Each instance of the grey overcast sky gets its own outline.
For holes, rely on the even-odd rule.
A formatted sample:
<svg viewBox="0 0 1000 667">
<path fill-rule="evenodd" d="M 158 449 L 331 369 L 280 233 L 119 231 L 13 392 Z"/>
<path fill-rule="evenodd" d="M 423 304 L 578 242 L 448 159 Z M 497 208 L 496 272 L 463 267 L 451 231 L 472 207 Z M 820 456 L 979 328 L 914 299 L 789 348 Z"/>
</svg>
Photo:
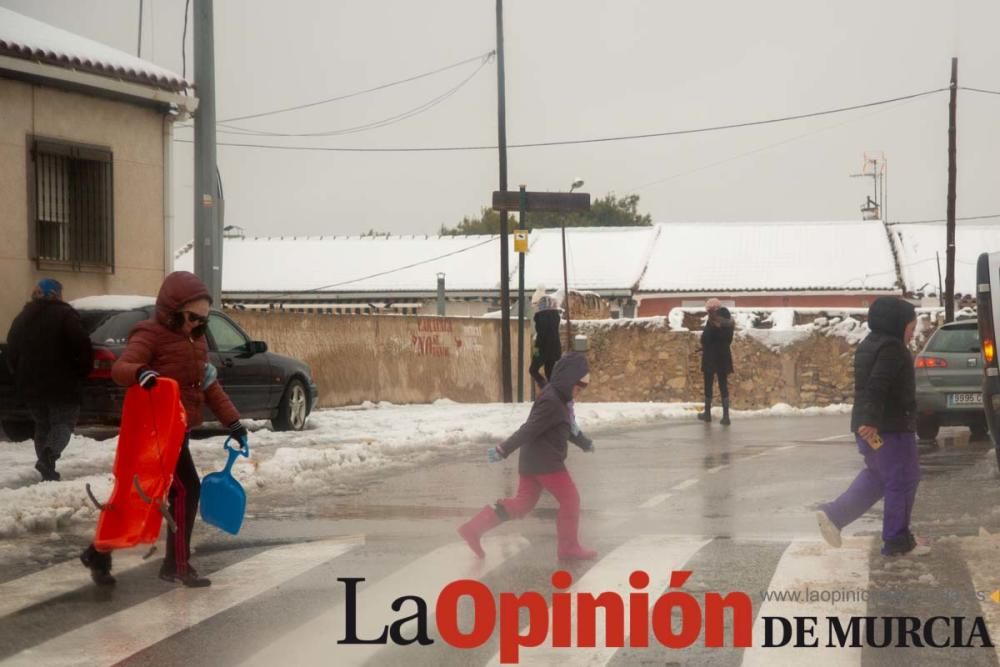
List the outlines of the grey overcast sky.
<svg viewBox="0 0 1000 667">
<path fill-rule="evenodd" d="M 511 143 L 596 137 L 690 128 L 777 117 L 869 102 L 948 86 L 951 56 L 960 57 L 959 85 L 1000 90 L 1000 3 L 988 0 L 784 0 L 679 2 L 663 0 L 509 0 L 505 2 L 508 138 Z M 658 221 L 857 219 L 871 181 L 848 178 L 861 169 L 864 151 L 884 151 L 888 162 L 887 216 L 893 220 L 943 218 L 946 210 L 947 92 L 887 106 L 774 125 L 696 135 L 577 146 L 517 149 L 509 153 L 509 183 L 541 190 L 563 190 L 579 175 L 593 195 L 639 193 L 641 209 Z M 484 53 L 495 47 L 494 0 L 284 0 L 215 0 L 217 103 L 220 118 L 246 115 L 348 93 L 420 73 Z M 227 197 L 226 221 L 260 235 L 349 234 L 368 230 L 424 234 L 479 211 L 498 184 L 497 152 L 401 153 L 292 152 L 220 146 L 219 159 Z M 455 94 L 423 114 L 386 127 L 332 138 L 279 138 L 220 135 L 221 140 L 308 146 L 438 146 L 496 144 L 496 64 L 492 61 Z M 958 215 L 999 214 L 1000 97 L 962 91 L 958 100 Z M 236 123 L 242 127 L 271 132 L 321 132 L 351 128 L 399 114 L 447 92 L 476 69 L 474 63 L 397 88 L 303 111 Z M 133 53 L 137 37 L 139 0 L 0 0 L 1 5 Z M 142 57 L 180 73 L 184 0 L 146 0 Z M 193 209 L 191 144 L 177 143 L 175 153 L 175 198 L 178 243 L 190 236 Z M 189 31 L 188 74 L 193 79 Z"/>
</svg>

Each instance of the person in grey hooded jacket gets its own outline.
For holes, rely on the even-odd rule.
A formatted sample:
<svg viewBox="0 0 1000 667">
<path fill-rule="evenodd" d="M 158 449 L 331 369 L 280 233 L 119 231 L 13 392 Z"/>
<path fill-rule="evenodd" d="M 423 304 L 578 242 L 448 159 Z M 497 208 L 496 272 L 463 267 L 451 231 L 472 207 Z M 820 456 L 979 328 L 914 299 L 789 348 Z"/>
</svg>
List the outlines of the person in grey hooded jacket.
<svg viewBox="0 0 1000 667">
<path fill-rule="evenodd" d="M 524 517 L 536 506 L 543 489 L 549 491 L 560 503 L 557 517 L 558 555 L 560 560 L 586 560 L 596 558 L 596 552 L 582 547 L 578 540 L 580 499 L 577 489 L 565 465 L 568 449 L 568 442 L 572 442 L 586 452 L 593 452 L 593 443 L 577 428 L 573 412 L 573 401 L 589 383 L 589 367 L 584 354 L 573 352 L 565 356 L 556 364 L 550 381 L 537 397 L 526 422 L 504 442 L 487 452 L 490 462 L 498 462 L 519 450 L 519 487 L 515 497 L 496 501 L 495 506 L 486 506 L 474 517 L 459 528 L 459 533 L 478 557 L 485 557 L 479 540 L 485 533 L 506 520 Z"/>
</svg>

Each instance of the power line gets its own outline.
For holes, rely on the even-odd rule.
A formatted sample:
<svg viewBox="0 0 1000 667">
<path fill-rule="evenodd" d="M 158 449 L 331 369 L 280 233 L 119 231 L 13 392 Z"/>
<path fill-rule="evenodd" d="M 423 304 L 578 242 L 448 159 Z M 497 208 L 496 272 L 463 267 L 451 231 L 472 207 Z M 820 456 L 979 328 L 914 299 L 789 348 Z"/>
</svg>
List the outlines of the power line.
<svg viewBox="0 0 1000 667">
<path fill-rule="evenodd" d="M 724 164 L 753 155 L 803 139 L 818 134 L 842 127 L 851 123 L 857 122 L 891 110 L 893 109 L 880 109 L 859 117 L 851 118 L 835 124 L 829 125 L 773 143 L 744 152 L 716 161 L 698 166 L 692 169 L 672 174 L 668 176 L 644 183 L 629 190 L 633 192 L 649 187 L 661 184 Z"/>
<path fill-rule="evenodd" d="M 987 94 L 1000 95 L 1000 91 L 996 91 L 992 90 L 976 88 L 973 87 L 959 86 L 958 90 L 962 90 Z"/>
<path fill-rule="evenodd" d="M 288 133 L 272 132 L 228 125 L 220 123 L 220 127 L 232 129 L 218 130 L 222 134 L 231 134 L 249 136 L 274 137 L 317 137 L 336 136 L 360 132 L 387 126 L 415 116 L 431 109 L 454 95 L 467 84 L 488 64 L 488 60 L 484 59 L 480 66 L 456 85 L 443 93 L 413 108 L 395 115 L 376 121 L 353 127 L 327 131 L 303 133 Z"/>
<path fill-rule="evenodd" d="M 863 104 L 842 107 L 821 111 L 756 121 L 750 121 L 698 128 L 629 135 L 569 140 L 508 144 L 508 148 L 529 148 L 592 144 L 697 134 L 766 125 L 817 117 L 874 107 L 917 98 L 948 91 L 949 87 L 932 90 Z M 275 145 L 228 142 L 219 142 L 218 145 L 277 150 L 330 152 L 439 152 L 496 150 L 498 146 L 492 145 L 443 146 L 433 147 L 326 147 Z M 183 143 L 190 143 L 190 140 L 177 140 Z"/>
<path fill-rule="evenodd" d="M 495 242 L 498 237 L 492 235 L 489 239 L 465 248 L 454 251 L 404 266 L 389 270 L 349 280 L 310 289 L 304 291 L 311 292 L 317 292 L 386 275 L 409 269 L 436 261 L 441 259 L 460 254 L 491 243 Z"/>
<path fill-rule="evenodd" d="M 900 225 L 914 225 L 925 224 L 946 223 L 948 219 L 929 219 L 927 220 L 917 220 L 893 222 L 887 222 L 886 224 L 891 226 Z M 969 221 L 991 219 L 995 219 L 1000 218 L 1000 213 L 996 214 L 982 215 L 977 216 L 961 217 L 956 218 L 956 221 Z"/>
<path fill-rule="evenodd" d="M 268 111 L 221 119 L 218 123 L 224 123 L 265 117 L 327 104 L 382 90 L 421 79 L 474 62 L 481 61 L 485 64 L 491 60 L 496 51 L 490 51 L 483 54 L 423 73 L 370 88 L 334 97 L 293 106 L 276 109 Z"/>
</svg>

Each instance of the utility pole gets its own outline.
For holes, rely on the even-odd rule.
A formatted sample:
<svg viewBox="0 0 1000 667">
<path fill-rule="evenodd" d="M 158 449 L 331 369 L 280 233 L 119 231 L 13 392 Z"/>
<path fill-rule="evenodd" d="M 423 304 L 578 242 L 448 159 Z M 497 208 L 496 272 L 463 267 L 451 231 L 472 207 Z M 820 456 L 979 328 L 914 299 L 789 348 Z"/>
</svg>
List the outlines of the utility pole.
<svg viewBox="0 0 1000 667">
<path fill-rule="evenodd" d="M 524 357 L 525 351 L 524 330 L 525 308 L 525 263 L 527 254 L 526 250 L 518 252 L 518 311 L 517 360 L 518 367 L 517 374 L 517 402 L 524 402 Z M 527 229 L 527 194 L 525 185 L 519 185 L 519 231 L 524 233 Z"/>
<path fill-rule="evenodd" d="M 501 331 L 501 369 L 503 401 L 510 404 L 513 400 L 511 365 L 509 268 L 509 244 L 508 213 L 503 209 L 500 213 L 500 247 Z M 503 25 L 503 0 L 496 0 L 496 19 L 498 111 L 499 181 L 499 192 L 507 192 L 507 152 L 505 102 L 505 83 Z"/>
<path fill-rule="evenodd" d="M 214 50 L 213 0 L 195 0 L 193 13 L 194 35 L 195 84 L 199 105 L 194 121 L 195 186 L 194 237 L 194 271 L 205 283 L 216 306 L 221 306 L 222 244 L 222 232 L 218 217 L 219 209 L 218 182 L 216 156 L 216 128 Z"/>
<path fill-rule="evenodd" d="M 137 53 L 137 57 L 141 58 L 142 35 L 143 23 L 143 0 L 140 0 L 139 5 L 139 15 L 138 36 Z"/>
<path fill-rule="evenodd" d="M 956 139 L 958 58 L 954 57 L 951 61 L 951 72 L 949 114 L 948 147 L 948 178 L 947 211 L 946 272 L 945 283 L 945 322 L 952 322 L 954 318 L 955 247 L 957 150 Z"/>
</svg>

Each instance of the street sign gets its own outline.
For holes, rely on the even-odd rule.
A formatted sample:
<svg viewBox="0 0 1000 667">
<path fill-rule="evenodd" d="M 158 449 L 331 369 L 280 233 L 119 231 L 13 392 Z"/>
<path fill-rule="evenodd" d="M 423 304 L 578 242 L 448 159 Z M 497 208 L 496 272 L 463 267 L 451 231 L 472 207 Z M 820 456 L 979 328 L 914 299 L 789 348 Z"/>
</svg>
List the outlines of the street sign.
<svg viewBox="0 0 1000 667">
<path fill-rule="evenodd" d="M 526 212 L 564 212 L 585 211 L 590 209 L 590 193 L 526 192 Z M 521 210 L 521 193 L 517 191 L 493 191 L 492 208 L 499 211 L 516 211 Z"/>
<path fill-rule="evenodd" d="M 518 253 L 527 253 L 529 248 L 529 232 L 526 230 L 514 230 L 514 250 Z"/>
</svg>

